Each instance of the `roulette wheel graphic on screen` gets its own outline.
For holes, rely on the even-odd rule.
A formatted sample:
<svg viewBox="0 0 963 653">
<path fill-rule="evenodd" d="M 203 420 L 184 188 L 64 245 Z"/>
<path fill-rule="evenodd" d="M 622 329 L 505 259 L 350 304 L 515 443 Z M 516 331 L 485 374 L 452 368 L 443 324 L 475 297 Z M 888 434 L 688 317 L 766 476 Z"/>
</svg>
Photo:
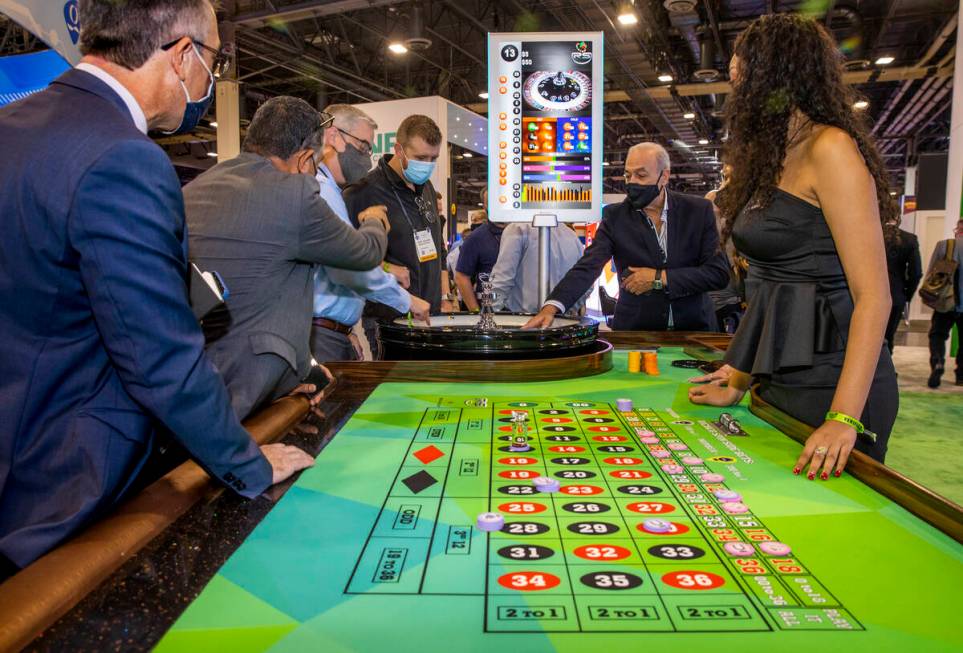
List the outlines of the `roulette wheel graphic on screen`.
<svg viewBox="0 0 963 653">
<path fill-rule="evenodd" d="M 582 73 L 574 71 L 540 71 L 531 74 L 525 81 L 524 94 L 526 102 L 535 109 L 539 111 L 579 111 L 588 106 L 591 100 L 591 82 L 588 76 Z"/>
</svg>

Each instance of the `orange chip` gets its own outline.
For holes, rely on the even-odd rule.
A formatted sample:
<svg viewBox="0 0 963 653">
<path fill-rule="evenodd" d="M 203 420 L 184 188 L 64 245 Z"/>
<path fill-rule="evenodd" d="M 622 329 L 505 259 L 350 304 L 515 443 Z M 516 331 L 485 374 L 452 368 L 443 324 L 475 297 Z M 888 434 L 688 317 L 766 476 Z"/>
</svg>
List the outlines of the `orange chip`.
<svg viewBox="0 0 963 653">
<path fill-rule="evenodd" d="M 499 77 L 499 81 L 502 85 L 503 84 L 507 83 L 507 78 L 506 76 L 503 76 Z"/>
<path fill-rule="evenodd" d="M 507 203 L 508 199 L 506 196 L 500 196 L 499 200 L 501 204 L 502 203 Z"/>
</svg>

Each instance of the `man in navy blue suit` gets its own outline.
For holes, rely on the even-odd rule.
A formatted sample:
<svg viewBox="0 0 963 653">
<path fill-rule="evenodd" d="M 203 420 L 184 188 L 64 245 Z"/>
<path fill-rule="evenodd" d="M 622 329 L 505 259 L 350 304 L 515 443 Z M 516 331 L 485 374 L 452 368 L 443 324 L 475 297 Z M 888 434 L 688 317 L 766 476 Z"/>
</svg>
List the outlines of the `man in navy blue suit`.
<svg viewBox="0 0 963 653">
<path fill-rule="evenodd" d="M 213 73 L 224 67 L 213 9 L 208 0 L 80 0 L 82 63 L 56 80 L 47 90 L 0 110 L 0 140 L 5 146 L 0 168 L 0 328 L 5 350 L 0 358 L 0 579 L 28 564 L 117 503 L 131 487 L 148 458 L 159 432 L 174 436 L 209 474 L 245 497 L 254 496 L 313 462 L 303 450 L 277 444 L 259 448 L 236 418 L 222 381 L 203 353 L 203 337 L 188 302 L 185 219 L 181 191 L 175 171 L 163 151 L 145 135 L 149 128 L 175 134 L 192 129 L 205 111 L 213 91 Z"/>
<path fill-rule="evenodd" d="M 525 328 L 544 328 L 551 325 L 556 314 L 564 312 L 589 290 L 605 266 L 613 257 L 621 283 L 612 328 L 619 330 L 652 330 L 713 331 L 717 329 L 716 320 L 707 292 L 725 287 L 730 282 L 726 259 L 719 247 L 719 236 L 711 203 L 705 199 L 669 191 L 670 159 L 664 148 L 654 143 L 640 143 L 629 149 L 625 164 L 626 198 L 622 203 L 606 206 L 596 236 L 581 258 L 552 291 L 541 311 L 526 324 Z"/>
</svg>

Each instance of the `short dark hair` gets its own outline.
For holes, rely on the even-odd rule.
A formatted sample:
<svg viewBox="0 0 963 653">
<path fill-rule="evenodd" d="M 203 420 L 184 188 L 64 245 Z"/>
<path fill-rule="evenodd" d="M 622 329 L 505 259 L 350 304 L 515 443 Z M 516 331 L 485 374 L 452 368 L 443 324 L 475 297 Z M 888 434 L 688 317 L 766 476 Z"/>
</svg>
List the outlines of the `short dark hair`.
<svg viewBox="0 0 963 653">
<path fill-rule="evenodd" d="M 258 108 L 248 128 L 242 150 L 268 156 L 276 156 L 284 161 L 300 150 L 305 149 L 319 150 L 322 140 L 321 117 L 318 111 L 304 100 L 289 96 L 278 96 L 268 100 Z"/>
<path fill-rule="evenodd" d="M 209 20 L 214 8 L 211 0 L 79 0 L 79 18 L 80 30 L 79 51 L 85 55 L 96 55 L 131 70 L 139 69 L 163 45 L 173 40 L 186 36 L 196 41 L 205 39 Z"/>
<path fill-rule="evenodd" d="M 442 137 L 440 130 L 436 123 L 428 116 L 415 114 L 405 118 L 397 129 L 396 140 L 403 145 L 410 143 L 411 139 L 415 137 L 420 137 L 430 146 L 434 147 L 440 145 Z"/>
</svg>

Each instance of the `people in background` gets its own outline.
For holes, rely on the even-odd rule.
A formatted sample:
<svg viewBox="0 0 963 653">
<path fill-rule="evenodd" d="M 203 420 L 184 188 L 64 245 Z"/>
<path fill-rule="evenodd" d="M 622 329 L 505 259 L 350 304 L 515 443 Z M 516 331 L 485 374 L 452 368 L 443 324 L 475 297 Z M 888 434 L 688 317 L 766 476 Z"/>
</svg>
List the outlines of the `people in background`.
<svg viewBox="0 0 963 653">
<path fill-rule="evenodd" d="M 192 130 L 213 97 L 213 74 L 224 68 L 213 6 L 206 0 L 161 0 L 133 3 L 86 0 L 79 5 L 81 63 L 39 93 L 1 108 L 0 209 L 0 333 L 7 349 L 0 362 L 0 580 L 27 565 L 114 505 L 143 480 L 160 447 L 175 438 L 211 476 L 246 497 L 253 497 L 313 462 L 301 449 L 278 444 L 259 448 L 235 417 L 225 387 L 203 351 L 203 335 L 188 302 L 184 208 L 178 178 L 168 157 L 147 135 L 148 128 L 171 134 Z"/>
<path fill-rule="evenodd" d="M 324 128 L 332 124 L 331 116 L 322 116 L 302 99 L 284 96 L 269 99 L 256 112 L 248 128 L 241 155 L 210 168 L 184 188 L 191 258 L 203 269 L 218 271 L 230 292 L 226 302 L 231 321 L 227 333 L 206 347 L 228 388 L 235 411 L 241 419 L 260 406 L 292 392 L 311 372 L 310 340 L 316 264 L 365 271 L 380 265 L 385 249 L 388 224 L 383 206 L 373 206 L 359 212 L 359 230 L 344 222 L 319 195 L 317 155 L 321 148 Z"/>
<path fill-rule="evenodd" d="M 430 180 L 442 145 L 442 134 L 432 118 L 421 115 L 411 115 L 398 126 L 393 155 L 386 154 L 359 183 L 345 190 L 344 199 L 353 222 L 369 205 L 378 204 L 387 206 L 391 228 L 385 262 L 404 268 L 408 277 L 408 291 L 430 303 L 431 313 L 450 312 L 452 308 L 446 261 L 446 251 L 436 204 L 436 192 Z M 382 304 L 368 302 L 363 313 L 362 323 L 372 351 L 378 358 L 377 319 L 392 319 L 399 316 L 398 311 Z"/>
<path fill-rule="evenodd" d="M 491 273 L 491 282 L 496 296 L 492 306 L 497 311 L 505 310 L 518 313 L 536 313 L 540 307 L 538 300 L 538 254 L 539 230 L 526 223 L 512 223 L 507 226 L 502 234 L 500 252 Z M 584 248 L 573 228 L 567 222 L 552 230 L 550 245 L 550 286 L 554 288 L 582 256 Z M 576 311 L 584 305 L 584 296 L 570 308 Z"/>
<path fill-rule="evenodd" d="M 854 447 L 882 462 L 899 403 L 895 371 L 883 338 L 891 304 L 885 269 L 884 226 L 898 214 L 889 192 L 886 169 L 861 116 L 854 108 L 854 91 L 845 81 L 836 43 L 820 22 L 794 14 L 768 14 L 753 22 L 738 38 L 729 70 L 734 89 L 727 99 L 729 130 L 727 161 L 733 168 L 729 183 L 716 199 L 725 222 L 724 240 L 731 234 L 737 248 L 749 260 L 746 313 L 725 355 L 731 373 L 711 385 L 690 388 L 692 402 L 726 407 L 740 401 L 754 378 L 764 400 L 814 429 L 792 471 L 825 480 L 841 474 Z"/>
<path fill-rule="evenodd" d="M 955 241 L 953 256 L 957 264 L 954 285 L 954 292 L 956 299 L 955 310 L 943 312 L 933 311 L 929 333 L 930 364 L 931 372 L 928 382 L 930 389 L 939 387 L 945 368 L 945 347 L 953 326 L 956 325 L 958 334 L 963 338 L 963 219 L 957 223 L 954 233 Z M 958 346 L 956 358 L 955 385 L 963 385 L 963 346 Z M 928 269 L 933 267 L 935 262 L 945 257 L 948 242 L 944 240 L 937 244 L 930 261 Z"/>
<path fill-rule="evenodd" d="M 887 266 L 892 306 L 885 332 L 885 338 L 889 351 L 893 352 L 895 334 L 908 302 L 914 295 L 922 278 L 920 249 L 917 237 L 912 233 L 898 228 L 895 222 L 889 226 L 891 236 L 888 240 L 886 250 Z"/>
<path fill-rule="evenodd" d="M 351 328 L 360 320 L 365 299 L 386 305 L 401 313 L 411 312 L 418 320 L 427 321 L 429 306 L 424 300 L 411 295 L 400 286 L 396 278 L 380 266 L 364 272 L 355 272 L 330 266 L 318 266 L 314 284 L 314 316 L 311 337 L 311 352 L 317 362 L 361 360 L 363 356 L 362 346 Z M 350 220 L 342 195 L 342 187 L 359 182 L 371 169 L 371 144 L 377 123 L 361 110 L 350 105 L 341 104 L 328 106 L 323 112 L 334 119 L 324 133 L 317 175 L 321 197 L 343 222 L 350 225 Z"/>
<path fill-rule="evenodd" d="M 537 315 L 526 324 L 525 328 L 542 328 L 550 326 L 555 315 L 571 308 L 595 282 L 604 267 L 614 257 L 616 269 L 621 280 L 619 296 L 612 325 L 613 329 L 709 331 L 716 329 L 716 320 L 706 293 L 726 286 L 729 278 L 725 256 L 719 249 L 719 238 L 711 203 L 704 199 L 669 191 L 667 187 L 671 172 L 669 154 L 657 143 L 639 143 L 628 150 L 625 163 L 626 198 L 623 202 L 606 206 L 595 238 L 582 257 L 556 286 Z"/>
<path fill-rule="evenodd" d="M 498 257 L 502 234 L 505 228 L 505 223 L 494 223 L 486 218 L 470 233 L 461 247 L 454 275 L 456 284 L 463 303 L 469 311 L 479 311 L 479 304 L 475 294 L 480 291 L 479 276 L 490 273 Z M 484 210 L 477 213 L 486 213 Z"/>
</svg>

